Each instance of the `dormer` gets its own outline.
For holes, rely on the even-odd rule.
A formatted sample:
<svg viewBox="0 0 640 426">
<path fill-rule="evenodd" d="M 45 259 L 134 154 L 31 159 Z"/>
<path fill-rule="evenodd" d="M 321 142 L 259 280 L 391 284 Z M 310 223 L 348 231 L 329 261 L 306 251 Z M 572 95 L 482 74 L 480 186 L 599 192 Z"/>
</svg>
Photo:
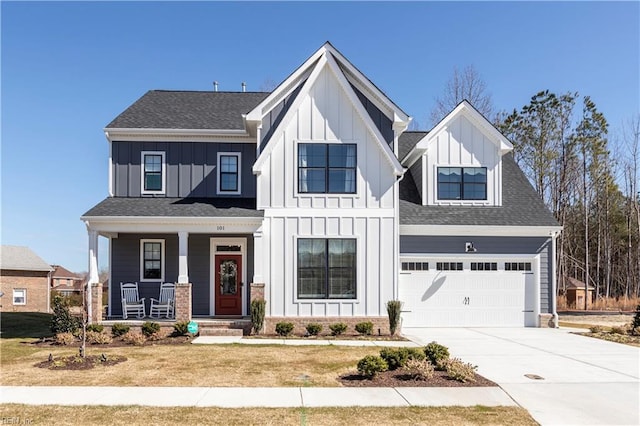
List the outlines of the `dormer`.
<svg viewBox="0 0 640 426">
<path fill-rule="evenodd" d="M 513 150 L 512 144 L 481 114 L 470 103 L 465 100 L 419 140 L 414 147 L 402 160 L 402 164 L 409 169 L 419 192 L 423 205 L 495 206 L 502 206 L 502 156 Z"/>
</svg>

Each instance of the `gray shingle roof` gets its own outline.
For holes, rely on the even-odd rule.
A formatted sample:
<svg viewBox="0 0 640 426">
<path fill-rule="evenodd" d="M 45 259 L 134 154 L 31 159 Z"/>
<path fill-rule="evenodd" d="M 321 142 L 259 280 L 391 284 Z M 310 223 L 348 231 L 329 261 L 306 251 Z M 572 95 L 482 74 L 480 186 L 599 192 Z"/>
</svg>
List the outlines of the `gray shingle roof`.
<svg viewBox="0 0 640 426">
<path fill-rule="evenodd" d="M 546 207 L 510 154 L 505 154 L 503 158 L 503 205 L 499 207 L 488 207 L 476 206 L 472 207 L 450 206 L 421 206 L 418 192 L 414 182 L 408 172 L 400 183 L 400 225 L 462 225 L 495 226 L 560 226 L 551 213 Z"/>
<path fill-rule="evenodd" d="M 13 270 L 38 271 L 51 271 L 52 267 L 30 249 L 28 247 L 20 246 L 2 245 L 0 248 L 0 269 Z"/>
<path fill-rule="evenodd" d="M 123 216 L 142 217 L 146 216 L 153 217 L 263 217 L 263 211 L 256 210 L 256 198 L 144 198 L 108 197 L 85 213 L 82 217 L 114 217 Z"/>
<path fill-rule="evenodd" d="M 247 113 L 260 103 L 269 94 L 264 92 L 241 92 L 177 91 L 150 90 L 107 125 L 107 128 L 150 128 L 173 129 L 224 129 L 241 130 L 245 128 L 242 115 Z"/>
<path fill-rule="evenodd" d="M 411 150 L 417 143 L 417 142 L 429 133 L 426 131 L 408 131 L 401 134 L 398 140 L 398 159 L 403 160 L 404 158 Z"/>
</svg>

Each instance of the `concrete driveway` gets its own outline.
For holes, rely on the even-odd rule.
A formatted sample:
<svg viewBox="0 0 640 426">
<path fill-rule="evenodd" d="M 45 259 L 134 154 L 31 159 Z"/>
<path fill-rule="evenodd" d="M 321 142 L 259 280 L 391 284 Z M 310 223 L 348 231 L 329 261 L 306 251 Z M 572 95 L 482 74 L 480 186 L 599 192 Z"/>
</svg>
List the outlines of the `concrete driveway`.
<svg viewBox="0 0 640 426">
<path fill-rule="evenodd" d="M 640 348 L 600 340 L 572 334 L 568 329 L 504 328 L 403 328 L 403 335 L 423 345 L 434 340 L 449 347 L 451 355 L 478 366 L 478 373 L 499 384 L 516 402 L 529 411 L 536 421 L 544 425 L 581 425 L 592 424 L 615 425 L 640 425 Z M 536 375 L 542 379 L 529 378 L 525 375 Z"/>
</svg>

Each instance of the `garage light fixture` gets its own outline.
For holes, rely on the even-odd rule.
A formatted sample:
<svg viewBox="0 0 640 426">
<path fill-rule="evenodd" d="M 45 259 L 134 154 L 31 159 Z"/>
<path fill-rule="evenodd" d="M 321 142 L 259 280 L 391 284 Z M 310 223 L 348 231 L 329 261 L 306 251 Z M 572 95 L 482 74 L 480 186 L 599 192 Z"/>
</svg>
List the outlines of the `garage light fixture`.
<svg viewBox="0 0 640 426">
<path fill-rule="evenodd" d="M 469 253 L 478 251 L 475 249 L 473 242 L 466 242 L 465 245 L 465 252 Z"/>
</svg>

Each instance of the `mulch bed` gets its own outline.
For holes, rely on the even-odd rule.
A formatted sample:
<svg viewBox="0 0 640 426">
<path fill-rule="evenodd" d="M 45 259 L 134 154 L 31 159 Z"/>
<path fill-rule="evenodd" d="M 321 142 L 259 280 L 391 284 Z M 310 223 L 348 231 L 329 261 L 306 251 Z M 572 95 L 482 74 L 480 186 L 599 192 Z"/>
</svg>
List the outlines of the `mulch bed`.
<svg viewBox="0 0 640 426">
<path fill-rule="evenodd" d="M 499 385 L 475 373 L 475 382 L 467 382 L 465 383 L 450 379 L 445 371 L 436 371 L 433 377 L 427 380 L 416 380 L 401 369 L 396 370 L 386 371 L 378 374 L 371 379 L 368 379 L 357 373 L 346 374 L 337 379 L 346 387 L 493 387 Z"/>
<path fill-rule="evenodd" d="M 79 356 L 75 355 L 74 356 L 58 357 L 50 357 L 50 360 L 44 361 L 36 364 L 33 366 L 40 368 L 44 368 L 52 370 L 86 370 L 94 368 L 96 365 L 105 366 L 112 366 L 123 362 L 127 360 L 127 358 L 123 356 L 109 355 L 110 356 L 96 355 L 89 355 L 83 358 Z"/>
<path fill-rule="evenodd" d="M 193 339 L 189 336 L 170 336 L 155 340 L 146 340 L 142 346 L 165 345 L 179 345 L 188 343 Z M 90 344 L 87 342 L 87 348 L 109 348 L 131 346 L 135 345 L 123 341 L 121 337 L 115 337 L 111 343 L 107 344 Z M 57 344 L 54 338 L 42 338 L 35 342 L 29 342 L 28 344 L 41 347 L 52 346 L 66 347 L 58 344 Z M 80 347 L 81 343 L 82 342 L 78 341 L 66 346 L 67 347 Z"/>
</svg>

